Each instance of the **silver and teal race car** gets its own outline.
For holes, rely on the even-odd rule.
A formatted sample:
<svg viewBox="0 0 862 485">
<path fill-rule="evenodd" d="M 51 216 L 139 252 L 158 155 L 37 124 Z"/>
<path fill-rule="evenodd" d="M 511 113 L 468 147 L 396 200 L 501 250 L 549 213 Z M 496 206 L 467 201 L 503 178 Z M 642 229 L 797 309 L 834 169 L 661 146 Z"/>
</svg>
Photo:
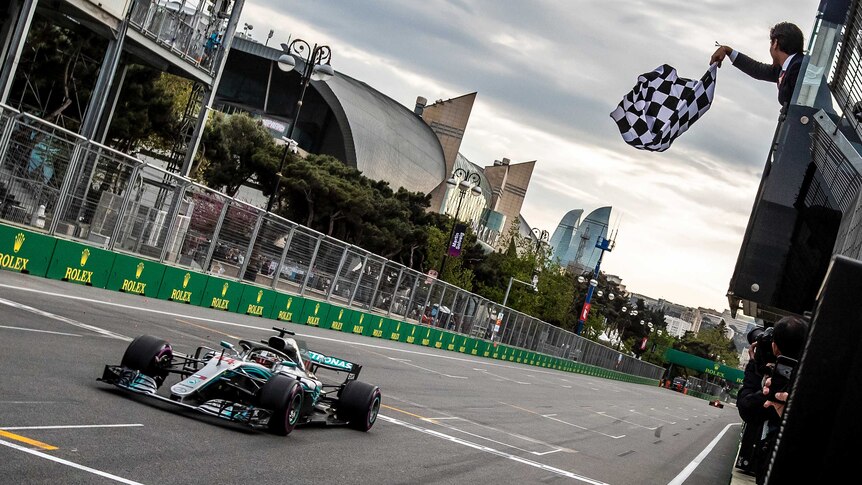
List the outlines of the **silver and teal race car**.
<svg viewBox="0 0 862 485">
<path fill-rule="evenodd" d="M 376 420 L 381 401 L 380 388 L 357 380 L 362 367 L 357 364 L 302 348 L 293 337 L 294 333 L 283 328 L 273 327 L 278 333 L 265 341 L 240 340 L 238 349 L 230 343 L 222 341 L 220 350 L 199 346 L 192 356 L 175 352 L 167 341 L 151 336 L 139 336 L 129 344 L 119 365 L 106 365 L 102 377 L 97 379 L 122 389 L 172 403 L 179 406 L 256 428 L 264 428 L 276 434 L 287 435 L 297 426 L 313 423 L 348 426 L 363 431 L 369 431 Z M 316 375 L 321 371 L 339 373 L 346 376 L 341 382 L 321 379 Z M 179 377 L 166 393 L 160 389 L 172 375 Z"/>
</svg>

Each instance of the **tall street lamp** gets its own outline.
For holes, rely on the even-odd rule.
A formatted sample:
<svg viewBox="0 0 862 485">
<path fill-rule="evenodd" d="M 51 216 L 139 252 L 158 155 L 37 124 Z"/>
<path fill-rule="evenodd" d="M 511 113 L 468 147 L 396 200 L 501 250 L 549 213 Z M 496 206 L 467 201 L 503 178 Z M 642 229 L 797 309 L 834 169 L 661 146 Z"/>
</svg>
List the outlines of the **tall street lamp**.
<svg viewBox="0 0 862 485">
<path fill-rule="evenodd" d="M 537 228 L 533 228 L 532 231 L 536 238 L 536 252 L 538 255 L 540 251 L 543 244 L 546 244 L 549 238 L 549 232 L 546 230 L 541 230 Z"/>
<path fill-rule="evenodd" d="M 589 303 L 592 297 L 594 290 L 596 295 L 599 299 L 604 296 L 604 292 L 601 290 L 595 290 L 598 285 L 597 276 L 588 281 L 587 298 L 587 302 L 582 313 L 583 320 L 579 319 L 579 325 L 577 331 L 579 335 L 583 329 L 583 325 L 587 318 L 589 311 L 590 305 Z M 577 279 L 578 283 L 582 284 L 587 283 L 587 280 L 581 274 Z M 612 292 L 608 292 L 608 300 L 612 301 L 616 298 Z M 625 312 L 625 307 L 623 307 L 623 312 Z"/>
<path fill-rule="evenodd" d="M 443 277 L 446 262 L 452 248 L 455 228 L 459 219 L 461 207 L 466 194 L 469 192 L 474 196 L 482 196 L 482 191 L 480 185 L 481 178 L 479 174 L 475 172 L 470 172 L 460 168 L 456 168 L 453 172 L 451 177 L 446 181 L 447 185 L 458 188 L 458 203 L 452 227 L 448 241 L 448 245 L 443 257 L 438 275 L 439 279 Z"/>
<path fill-rule="evenodd" d="M 601 252 L 595 267 L 593 277 L 590 281 L 590 285 L 587 291 L 584 305 L 579 316 L 578 325 L 576 330 L 576 334 L 580 335 L 582 331 L 590 309 L 592 296 L 596 286 L 604 253 L 612 251 L 614 246 L 614 241 L 603 237 L 599 236 L 595 245 Z"/>
<path fill-rule="evenodd" d="M 622 343 L 624 335 L 624 332 L 627 326 L 626 319 L 623 320 L 623 325 L 621 329 L 619 329 L 618 346 L 618 350 L 622 350 Z M 637 316 L 638 312 L 636 309 L 632 309 L 628 313 L 628 308 L 624 305 L 621 309 L 620 315 L 629 315 L 632 317 Z"/>
<path fill-rule="evenodd" d="M 496 347 L 496 336 L 500 330 L 500 326 L 504 316 L 503 314 L 506 309 L 506 306 L 513 283 L 515 282 L 531 287 L 534 291 L 538 291 L 535 280 L 531 283 L 523 281 L 511 276 L 500 310 L 497 315 L 496 321 L 491 338 L 492 341 Z"/>
<path fill-rule="evenodd" d="M 300 79 L 301 89 L 292 120 L 286 135 L 287 142 L 278 169 L 275 188 L 269 198 L 266 211 L 271 211 L 274 200 L 280 186 L 283 168 L 287 155 L 294 143 L 293 134 L 298 121 L 307 87 L 312 79 L 316 81 L 325 81 L 334 75 L 334 69 L 330 66 L 331 51 L 329 46 L 316 44 L 312 47 L 305 40 L 297 38 L 289 44 L 280 44 L 284 52 L 278 59 L 277 63 L 280 70 L 288 72 L 297 68 L 296 56 L 304 61 Z"/>
</svg>

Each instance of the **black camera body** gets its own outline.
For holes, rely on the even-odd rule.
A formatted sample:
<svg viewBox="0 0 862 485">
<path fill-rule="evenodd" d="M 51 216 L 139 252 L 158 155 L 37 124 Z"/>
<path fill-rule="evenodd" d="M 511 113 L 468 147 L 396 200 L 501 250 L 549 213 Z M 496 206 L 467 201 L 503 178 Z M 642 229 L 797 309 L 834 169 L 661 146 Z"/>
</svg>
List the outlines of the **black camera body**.
<svg viewBox="0 0 862 485">
<path fill-rule="evenodd" d="M 783 355 L 778 357 L 771 375 L 771 381 L 767 398 L 768 400 L 780 403 L 785 403 L 776 397 L 776 393 L 781 392 L 789 392 L 790 388 L 798 361 Z"/>
<path fill-rule="evenodd" d="M 770 375 L 770 364 L 776 363 L 776 357 L 773 352 L 772 348 L 774 327 L 770 327 L 766 328 L 756 327 L 748 333 L 747 338 L 750 345 L 757 344 L 755 347 L 754 358 L 756 364 L 757 370 L 760 375 Z"/>
</svg>

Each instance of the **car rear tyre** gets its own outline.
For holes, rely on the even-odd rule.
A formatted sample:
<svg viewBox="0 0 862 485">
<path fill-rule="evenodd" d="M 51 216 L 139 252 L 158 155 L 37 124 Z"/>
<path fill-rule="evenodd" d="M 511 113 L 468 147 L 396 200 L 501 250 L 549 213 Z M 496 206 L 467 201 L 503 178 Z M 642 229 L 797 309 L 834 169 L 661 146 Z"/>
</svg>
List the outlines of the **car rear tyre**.
<svg viewBox="0 0 862 485">
<path fill-rule="evenodd" d="M 378 387 L 362 382 L 353 380 L 348 382 L 341 391 L 337 414 L 339 419 L 347 422 L 350 427 L 362 431 L 369 431 L 376 421 L 381 403 L 381 393 Z"/>
<path fill-rule="evenodd" d="M 286 436 L 294 429 L 300 417 L 303 399 L 303 393 L 301 385 L 296 379 L 282 375 L 274 375 L 261 389 L 258 396 L 258 407 L 273 411 L 268 423 L 268 430 L 274 434 Z"/>
<path fill-rule="evenodd" d="M 134 370 L 154 379 L 159 387 L 168 375 L 173 356 L 172 349 L 167 341 L 148 335 L 144 335 L 136 338 L 129 344 L 121 360 L 121 366 Z"/>
</svg>

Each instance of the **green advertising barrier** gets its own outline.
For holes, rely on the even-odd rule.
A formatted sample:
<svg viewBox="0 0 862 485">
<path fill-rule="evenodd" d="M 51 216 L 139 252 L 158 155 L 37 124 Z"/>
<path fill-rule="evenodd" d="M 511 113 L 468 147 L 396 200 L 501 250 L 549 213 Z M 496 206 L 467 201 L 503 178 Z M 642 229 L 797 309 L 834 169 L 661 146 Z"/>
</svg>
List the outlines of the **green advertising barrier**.
<svg viewBox="0 0 862 485">
<path fill-rule="evenodd" d="M 448 351 L 456 351 L 456 345 L 457 347 L 456 340 L 458 335 L 452 332 L 442 331 L 441 334 L 441 339 L 444 349 Z"/>
<path fill-rule="evenodd" d="M 271 315 L 275 302 L 277 293 L 272 290 L 245 284 L 245 288 L 241 297 L 240 302 L 237 308 L 237 312 L 247 315 L 267 318 Z"/>
<path fill-rule="evenodd" d="M 57 239 L 50 265 L 46 275 L 49 278 L 102 288 L 106 287 L 115 256 L 113 252 L 87 246 L 74 242 Z"/>
<path fill-rule="evenodd" d="M 411 344 L 418 344 L 421 335 L 424 329 L 418 325 L 405 322 L 404 323 L 408 327 L 405 329 L 403 329 L 402 333 L 404 337 L 402 341 Z"/>
<path fill-rule="evenodd" d="M 330 322 L 327 321 L 328 312 L 331 305 L 311 299 L 306 299 L 300 317 L 297 323 L 316 327 L 329 328 Z"/>
<path fill-rule="evenodd" d="M 354 319 L 352 318 L 354 311 L 352 310 L 343 308 L 335 305 L 331 305 L 329 311 L 326 323 L 322 323 L 321 327 L 344 332 L 346 327 L 350 327 L 350 322 Z"/>
<path fill-rule="evenodd" d="M 483 357 L 490 358 L 493 353 L 494 349 L 494 343 L 492 342 L 484 341 L 485 345 L 480 355 Z"/>
<path fill-rule="evenodd" d="M 508 357 L 509 347 L 505 345 L 499 345 L 494 355 L 494 358 L 500 360 L 507 360 Z"/>
<path fill-rule="evenodd" d="M 706 359 L 674 349 L 668 348 L 663 357 L 670 363 L 718 377 L 739 384 L 743 383 L 744 373 L 741 369 L 732 368 L 717 362 Z"/>
<path fill-rule="evenodd" d="M 501 344 L 499 344 L 495 346 L 492 346 L 491 358 L 500 360 L 503 351 L 503 347 L 505 347 Z"/>
<path fill-rule="evenodd" d="M 298 296 L 281 293 L 276 293 L 275 300 L 269 318 L 284 322 L 301 323 L 299 319 L 306 301 L 306 299 Z"/>
<path fill-rule="evenodd" d="M 238 282 L 227 280 L 209 275 L 206 286 L 204 290 L 200 305 L 206 307 L 226 311 L 237 312 L 237 310 L 244 291 L 245 285 Z"/>
<path fill-rule="evenodd" d="M 363 312 L 357 311 L 353 311 L 351 317 L 352 319 L 349 325 L 345 326 L 344 331 L 350 333 L 361 335 L 363 335 L 365 328 L 366 323 L 371 321 L 370 315 Z"/>
<path fill-rule="evenodd" d="M 419 327 L 418 333 L 419 335 L 419 344 L 423 346 L 429 347 L 433 347 L 440 337 L 440 330 L 429 326 L 430 327 Z"/>
<path fill-rule="evenodd" d="M 402 341 L 406 340 L 406 334 L 403 333 L 406 328 L 406 323 L 396 320 L 392 319 L 388 319 L 388 330 L 384 336 L 386 338 L 390 340 L 397 341 Z"/>
<path fill-rule="evenodd" d="M 200 305 L 203 294 L 209 279 L 208 276 L 200 273 L 170 266 L 166 266 L 162 278 L 157 298 L 182 303 Z"/>
<path fill-rule="evenodd" d="M 490 351 L 491 343 L 487 341 L 483 340 L 476 340 L 476 346 L 474 350 L 475 354 L 471 350 L 471 354 L 480 356 L 487 357 Z"/>
<path fill-rule="evenodd" d="M 56 238 L 0 224 L 0 268 L 11 271 L 43 277 L 47 274 L 56 243 Z"/>
<path fill-rule="evenodd" d="M 368 324 L 364 326 L 363 335 L 370 336 L 377 338 L 383 338 L 387 336 L 389 331 L 389 324 L 390 320 L 383 316 L 371 314 L 365 319 Z"/>
<path fill-rule="evenodd" d="M 159 263 L 128 256 L 123 254 L 116 254 L 114 262 L 106 288 L 111 290 L 150 297 L 157 297 L 165 271 L 165 266 Z"/>
<path fill-rule="evenodd" d="M 456 350 L 462 354 L 466 354 L 469 347 L 475 347 L 477 343 L 465 335 L 458 335 L 455 339 L 457 343 Z"/>
</svg>

